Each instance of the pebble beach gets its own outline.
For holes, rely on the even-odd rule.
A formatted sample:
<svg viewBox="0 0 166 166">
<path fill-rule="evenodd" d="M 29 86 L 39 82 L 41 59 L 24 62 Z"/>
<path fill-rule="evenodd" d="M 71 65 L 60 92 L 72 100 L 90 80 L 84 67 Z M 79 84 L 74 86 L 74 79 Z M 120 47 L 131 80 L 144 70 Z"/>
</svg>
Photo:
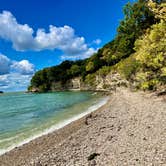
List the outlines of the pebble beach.
<svg viewBox="0 0 166 166">
<path fill-rule="evenodd" d="M 162 166 L 166 166 L 166 101 L 164 97 L 158 97 L 151 93 L 139 92 L 133 92 L 128 89 L 120 88 L 111 94 L 108 102 L 97 110 L 87 115 L 80 119 L 75 121 L 64 127 L 49 134 L 45 135 L 33 140 L 28 143 L 14 149 L 0 156 L 0 165 L 3 166 L 97 166 Z"/>
</svg>

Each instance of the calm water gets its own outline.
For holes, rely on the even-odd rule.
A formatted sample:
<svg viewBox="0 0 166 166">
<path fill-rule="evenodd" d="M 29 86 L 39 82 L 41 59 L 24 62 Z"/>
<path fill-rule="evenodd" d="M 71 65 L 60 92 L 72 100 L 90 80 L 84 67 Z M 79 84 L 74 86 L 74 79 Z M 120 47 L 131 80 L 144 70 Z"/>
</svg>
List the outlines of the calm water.
<svg viewBox="0 0 166 166">
<path fill-rule="evenodd" d="M 57 128 L 66 123 L 66 124 L 71 120 L 82 114 L 87 111 L 91 111 L 102 105 L 105 100 L 100 96 L 94 93 L 86 92 L 57 92 L 53 93 L 33 94 L 28 94 L 19 92 L 21 93 L 8 93 L 0 95 L 0 154 L 4 153 L 7 149 L 11 149 L 16 146 L 17 146 L 22 142 L 26 140 L 34 138 Z"/>
</svg>

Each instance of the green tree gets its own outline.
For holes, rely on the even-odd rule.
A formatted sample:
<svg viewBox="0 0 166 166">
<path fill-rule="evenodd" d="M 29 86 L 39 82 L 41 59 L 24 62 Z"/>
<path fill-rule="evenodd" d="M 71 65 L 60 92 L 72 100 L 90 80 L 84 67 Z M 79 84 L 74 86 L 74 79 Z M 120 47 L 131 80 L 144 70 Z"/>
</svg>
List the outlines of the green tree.
<svg viewBox="0 0 166 166">
<path fill-rule="evenodd" d="M 74 64 L 74 66 L 73 64 L 69 70 L 69 74 L 71 74 L 73 76 L 78 76 L 81 72 L 80 67 L 78 65 Z"/>
<path fill-rule="evenodd" d="M 159 24 L 153 25 L 151 31 L 138 40 L 136 41 L 135 46 L 136 53 L 135 54 L 137 59 L 141 65 L 141 67 L 139 71 L 136 76 L 136 80 L 141 83 L 140 84 L 139 86 L 143 89 L 155 89 L 159 86 L 164 85 L 166 82 L 166 75 L 165 71 L 166 61 L 166 22 L 162 21 Z"/>
<path fill-rule="evenodd" d="M 91 61 L 87 63 L 89 64 L 86 65 L 86 70 L 87 72 L 91 72 L 95 69 L 94 62 Z"/>
</svg>

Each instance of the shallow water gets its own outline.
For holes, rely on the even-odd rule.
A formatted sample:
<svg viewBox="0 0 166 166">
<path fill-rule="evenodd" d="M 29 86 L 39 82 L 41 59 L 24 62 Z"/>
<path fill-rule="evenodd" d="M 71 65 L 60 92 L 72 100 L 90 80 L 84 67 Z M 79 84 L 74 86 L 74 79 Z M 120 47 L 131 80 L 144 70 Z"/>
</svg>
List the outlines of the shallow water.
<svg viewBox="0 0 166 166">
<path fill-rule="evenodd" d="M 77 119 L 86 113 L 87 111 L 90 112 L 98 108 L 104 103 L 105 99 L 99 95 L 92 92 L 58 92 L 52 93 L 34 94 L 19 92 L 15 93 L 7 93 L 0 95 L 0 155 L 13 147 L 17 146 L 24 142 L 27 142 L 36 137 L 47 133 L 59 128 L 72 121 Z"/>
</svg>

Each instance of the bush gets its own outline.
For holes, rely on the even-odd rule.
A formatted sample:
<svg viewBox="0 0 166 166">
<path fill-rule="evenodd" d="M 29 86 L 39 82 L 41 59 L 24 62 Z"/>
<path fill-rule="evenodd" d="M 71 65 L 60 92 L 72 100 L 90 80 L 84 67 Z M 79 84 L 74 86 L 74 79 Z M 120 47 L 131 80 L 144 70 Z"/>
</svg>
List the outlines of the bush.
<svg viewBox="0 0 166 166">
<path fill-rule="evenodd" d="M 103 66 L 102 68 L 97 71 L 97 74 L 101 76 L 102 77 L 104 77 L 110 73 L 111 69 L 111 67 L 107 66 Z"/>
<path fill-rule="evenodd" d="M 85 83 L 91 86 L 95 86 L 96 84 L 96 75 L 94 74 L 88 74 L 85 78 Z"/>
<path fill-rule="evenodd" d="M 125 60 L 120 61 L 116 66 L 117 71 L 126 79 L 128 80 L 132 78 L 132 76 L 134 76 L 139 67 L 140 66 L 138 61 L 136 60 L 134 56 L 130 56 L 130 57 L 125 59 Z"/>
<path fill-rule="evenodd" d="M 142 89 L 146 89 L 153 90 L 160 86 L 160 85 L 164 85 L 166 82 L 166 66 L 165 68 L 166 62 L 166 57 L 165 59 L 166 53 L 166 23 L 162 20 L 160 23 L 153 25 L 150 31 L 148 32 L 141 38 L 136 41 L 135 46 L 136 54 L 135 52 L 136 59 L 140 64 L 141 67 L 136 75 L 136 82 L 140 82 L 139 87 Z"/>
</svg>

